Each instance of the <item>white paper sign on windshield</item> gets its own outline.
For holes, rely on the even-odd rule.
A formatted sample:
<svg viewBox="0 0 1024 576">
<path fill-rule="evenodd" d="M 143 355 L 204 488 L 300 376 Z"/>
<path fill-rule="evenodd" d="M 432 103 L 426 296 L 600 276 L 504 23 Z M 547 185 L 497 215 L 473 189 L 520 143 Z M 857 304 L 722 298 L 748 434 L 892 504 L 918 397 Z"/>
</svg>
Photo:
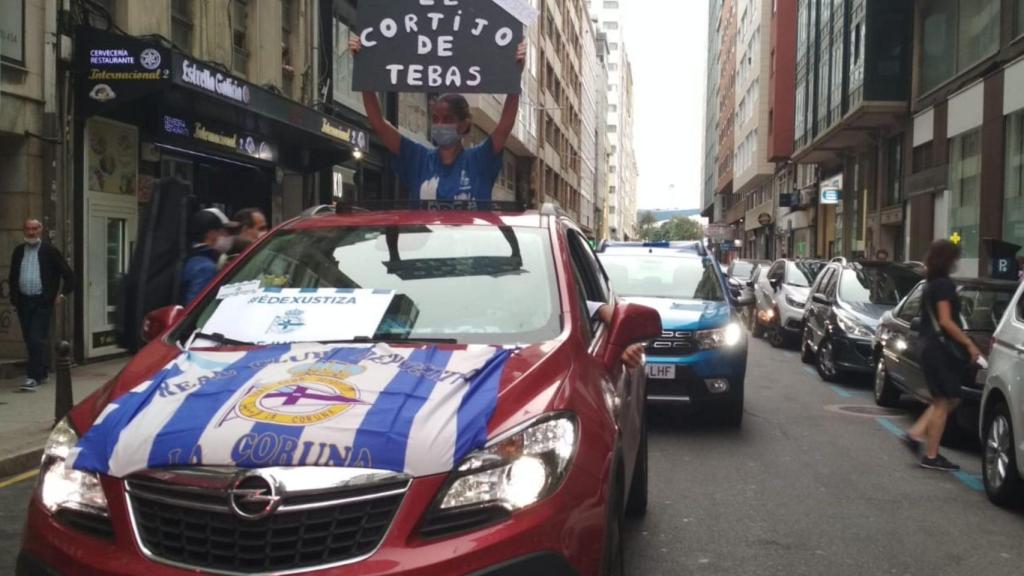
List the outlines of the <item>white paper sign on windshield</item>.
<svg viewBox="0 0 1024 576">
<path fill-rule="evenodd" d="M 208 334 L 220 334 L 230 339 L 261 344 L 350 340 L 362 337 L 372 337 L 395 295 L 394 291 L 365 289 L 265 289 L 255 293 L 235 295 L 224 299 L 201 331 Z"/>
</svg>

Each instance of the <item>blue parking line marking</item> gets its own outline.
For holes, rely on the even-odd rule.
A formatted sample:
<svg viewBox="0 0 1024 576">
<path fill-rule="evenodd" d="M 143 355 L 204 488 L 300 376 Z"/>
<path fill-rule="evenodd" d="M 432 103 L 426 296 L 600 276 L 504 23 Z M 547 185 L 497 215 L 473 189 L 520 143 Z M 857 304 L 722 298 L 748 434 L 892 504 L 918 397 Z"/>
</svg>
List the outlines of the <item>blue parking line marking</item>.
<svg viewBox="0 0 1024 576">
<path fill-rule="evenodd" d="M 970 489 L 977 492 L 985 491 L 981 476 L 977 474 L 973 474 L 960 470 L 953 472 L 953 476 Z M 900 438 L 905 437 L 905 432 L 897 425 L 887 418 L 883 417 L 877 417 L 876 420 L 881 426 L 894 435 Z"/>
<path fill-rule="evenodd" d="M 971 474 L 962 470 L 953 472 L 953 474 L 958 480 L 969 488 L 977 492 L 984 492 L 984 486 L 980 475 Z"/>
<path fill-rule="evenodd" d="M 833 385 L 831 387 L 835 393 L 844 398 L 849 398 L 853 397 L 853 394 L 837 386 Z"/>
<path fill-rule="evenodd" d="M 877 417 L 876 420 L 882 427 L 894 435 L 900 438 L 904 437 L 905 433 L 904 430 L 890 420 L 890 419 L 883 417 Z"/>
<path fill-rule="evenodd" d="M 817 371 L 813 368 L 805 365 L 803 368 L 804 371 L 813 376 L 818 376 L 818 375 Z"/>
</svg>

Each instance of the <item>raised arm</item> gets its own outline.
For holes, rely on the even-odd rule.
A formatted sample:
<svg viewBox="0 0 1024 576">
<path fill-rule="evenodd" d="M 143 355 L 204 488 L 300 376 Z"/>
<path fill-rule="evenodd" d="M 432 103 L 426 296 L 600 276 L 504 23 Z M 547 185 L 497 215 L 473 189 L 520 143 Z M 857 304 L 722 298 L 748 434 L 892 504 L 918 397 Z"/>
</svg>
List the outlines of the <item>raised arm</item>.
<svg viewBox="0 0 1024 576">
<path fill-rule="evenodd" d="M 508 139 L 514 129 L 519 109 L 520 98 L 520 94 L 509 94 L 506 97 L 501 118 L 497 126 L 491 136 L 491 140 L 493 151 L 496 155 L 501 153 L 504 149 Z M 517 48 L 516 58 L 521 73 L 524 69 L 527 50 L 526 43 L 524 40 Z"/>
<path fill-rule="evenodd" d="M 401 135 L 397 128 L 385 119 L 377 95 L 372 92 L 363 92 L 363 100 L 367 117 L 373 130 L 392 154 L 399 155 L 401 147 Z M 349 41 L 349 49 L 356 58 L 362 48 L 361 39 L 353 34 Z"/>
</svg>

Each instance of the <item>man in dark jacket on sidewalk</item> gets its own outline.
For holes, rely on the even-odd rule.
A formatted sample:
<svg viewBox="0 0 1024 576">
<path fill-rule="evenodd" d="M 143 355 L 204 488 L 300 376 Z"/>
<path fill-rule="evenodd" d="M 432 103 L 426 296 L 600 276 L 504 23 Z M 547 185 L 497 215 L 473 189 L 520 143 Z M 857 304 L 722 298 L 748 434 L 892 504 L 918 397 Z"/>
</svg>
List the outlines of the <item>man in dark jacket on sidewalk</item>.
<svg viewBox="0 0 1024 576">
<path fill-rule="evenodd" d="M 232 238 L 228 231 L 238 227 L 238 223 L 229 220 L 222 211 L 216 208 L 208 208 L 195 213 L 190 220 L 189 227 L 190 238 L 193 244 L 183 268 L 181 279 L 181 304 L 186 307 L 199 295 L 218 273 L 218 263 L 221 256 L 231 248 Z"/>
<path fill-rule="evenodd" d="M 27 351 L 28 359 L 25 382 L 21 389 L 27 392 L 33 392 L 47 379 L 50 362 L 50 327 L 54 306 L 64 301 L 66 295 L 73 291 L 75 282 L 74 274 L 58 249 L 42 240 L 44 228 L 39 220 L 29 219 L 24 224 L 24 242 L 16 247 L 12 255 L 9 275 L 10 299 L 17 312 Z"/>
</svg>

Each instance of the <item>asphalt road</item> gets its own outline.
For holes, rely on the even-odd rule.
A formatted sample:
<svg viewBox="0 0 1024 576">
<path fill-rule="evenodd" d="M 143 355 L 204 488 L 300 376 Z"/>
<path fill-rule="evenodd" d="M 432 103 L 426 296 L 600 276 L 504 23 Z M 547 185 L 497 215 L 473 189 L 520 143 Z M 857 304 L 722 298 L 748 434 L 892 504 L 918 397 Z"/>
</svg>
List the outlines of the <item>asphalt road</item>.
<svg viewBox="0 0 1024 576">
<path fill-rule="evenodd" d="M 745 421 L 741 432 L 669 412 L 655 412 L 650 433 L 651 492 L 649 514 L 641 521 L 631 524 L 626 538 L 629 575 L 929 575 L 1007 575 L 1024 573 L 1024 514 L 1004 511 L 988 503 L 981 484 L 979 447 L 970 445 L 942 451 L 965 470 L 958 474 L 922 470 L 896 436 L 911 425 L 919 409 L 911 403 L 892 417 L 861 416 L 836 411 L 839 406 L 874 406 L 869 378 L 833 387 L 821 381 L 811 368 L 802 364 L 796 352 L 775 350 L 762 341 L 752 341 L 749 354 Z"/>
<path fill-rule="evenodd" d="M 800 361 L 795 352 L 774 350 L 761 341 L 753 341 L 749 353 L 746 418 L 741 432 L 723 428 L 704 418 L 661 410 L 653 411 L 650 435 L 651 486 L 650 510 L 643 520 L 630 523 L 626 531 L 628 575 L 811 575 L 816 576 L 873 575 L 1012 575 L 1024 572 L 1024 513 L 1007 512 L 990 505 L 981 490 L 978 448 L 943 449 L 947 456 L 965 467 L 961 475 L 921 470 L 895 437 L 899 429 L 909 427 L 917 408 L 911 405 L 889 417 L 854 415 L 837 410 L 842 406 L 873 406 L 869 380 L 830 387 Z M 9 544 L 0 549 L 0 574 L 12 574 L 27 499 L 35 480 L 31 478 L 5 486 L 0 480 L 0 541 Z"/>
</svg>

